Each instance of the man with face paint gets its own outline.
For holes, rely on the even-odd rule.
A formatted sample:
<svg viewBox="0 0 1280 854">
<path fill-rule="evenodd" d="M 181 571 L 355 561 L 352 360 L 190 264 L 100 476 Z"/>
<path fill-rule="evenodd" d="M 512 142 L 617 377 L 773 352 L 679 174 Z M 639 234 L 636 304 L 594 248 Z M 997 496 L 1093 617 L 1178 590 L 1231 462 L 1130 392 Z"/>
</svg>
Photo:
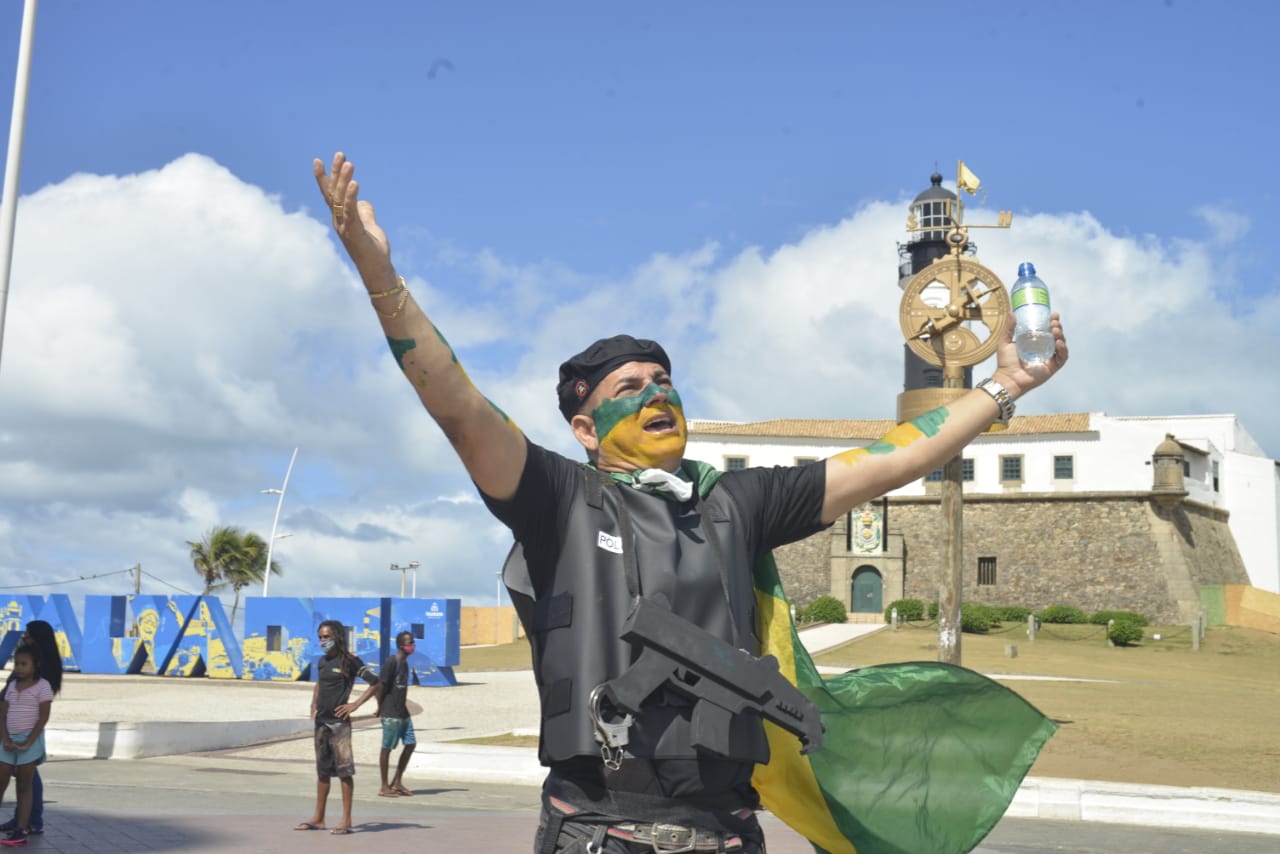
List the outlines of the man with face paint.
<svg viewBox="0 0 1280 854">
<path fill-rule="evenodd" d="M 328 168 L 318 159 L 312 167 L 340 240 L 357 268 L 397 363 L 456 451 L 491 511 L 512 530 L 516 543 L 503 575 L 531 642 L 542 715 L 539 757 L 548 768 L 536 852 L 765 851 L 750 774 L 757 763 L 768 762 L 770 748 L 758 715 L 733 718 L 720 755 L 698 748 L 690 698 L 676 690 L 656 689 L 627 727 L 626 749 L 602 748 L 597 687 L 627 671 L 635 655 L 618 634 L 637 597 L 659 602 L 678 617 L 738 649 L 759 653 L 751 566 L 772 549 L 822 530 L 857 505 L 923 476 L 951 458 L 998 418 L 1008 419 L 1015 400 L 1059 371 L 1068 355 L 1058 316 L 1052 323 L 1057 348 L 1049 363 L 1030 367 L 1019 362 L 1009 331 L 998 350 L 998 368 L 990 380 L 952 403 L 895 428 L 871 446 L 840 453 L 819 464 L 720 473 L 684 457 L 687 429 L 668 354 L 657 342 L 620 334 L 599 340 L 560 365 L 558 405 L 588 461 L 572 461 L 527 439 L 510 418 L 475 389 L 447 342 L 418 305 L 392 264 L 389 243 L 353 178 L 354 166 L 339 152 Z"/>
</svg>

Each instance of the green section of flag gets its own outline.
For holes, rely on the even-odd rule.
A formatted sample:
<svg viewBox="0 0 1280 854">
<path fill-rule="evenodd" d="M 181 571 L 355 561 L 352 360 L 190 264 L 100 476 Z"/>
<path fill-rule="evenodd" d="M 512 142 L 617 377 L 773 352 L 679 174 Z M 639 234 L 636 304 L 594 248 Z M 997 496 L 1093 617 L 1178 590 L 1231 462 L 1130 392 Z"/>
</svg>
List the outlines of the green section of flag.
<svg viewBox="0 0 1280 854">
<path fill-rule="evenodd" d="M 857 854 L 959 854 L 973 849 L 1001 818 L 1042 746 L 1057 726 L 1013 691 L 971 670 L 937 662 L 917 662 L 870 667 L 827 678 L 820 676 L 792 626 L 788 627 L 797 686 L 820 710 L 826 731 L 822 748 L 806 757 L 790 750 L 775 750 L 770 763 L 808 763 L 825 803 L 797 803 L 785 786 L 774 792 L 757 783 L 765 806 L 801 833 L 833 825 Z M 790 615 L 772 557 L 767 555 L 756 568 L 756 589 L 783 601 L 771 614 L 790 623 Z M 779 636 L 776 630 L 761 626 L 760 637 Z"/>
</svg>

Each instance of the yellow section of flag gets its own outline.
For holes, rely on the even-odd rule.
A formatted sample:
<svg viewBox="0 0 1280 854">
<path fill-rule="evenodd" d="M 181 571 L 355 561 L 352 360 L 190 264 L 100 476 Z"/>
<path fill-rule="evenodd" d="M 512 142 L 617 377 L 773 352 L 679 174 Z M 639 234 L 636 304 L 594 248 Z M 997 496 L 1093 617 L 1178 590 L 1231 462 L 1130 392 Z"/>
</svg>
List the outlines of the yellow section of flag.
<svg viewBox="0 0 1280 854">
<path fill-rule="evenodd" d="M 972 195 L 976 194 L 980 187 L 980 179 L 965 165 L 963 161 L 958 161 L 958 174 L 957 185 L 959 189 L 966 191 Z"/>
</svg>

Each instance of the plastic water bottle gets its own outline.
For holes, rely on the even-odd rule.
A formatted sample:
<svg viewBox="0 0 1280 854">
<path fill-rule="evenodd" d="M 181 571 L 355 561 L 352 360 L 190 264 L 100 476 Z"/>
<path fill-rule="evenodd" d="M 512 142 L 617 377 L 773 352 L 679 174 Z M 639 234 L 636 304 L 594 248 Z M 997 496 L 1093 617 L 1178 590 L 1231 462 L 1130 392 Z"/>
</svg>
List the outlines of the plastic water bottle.
<svg viewBox="0 0 1280 854">
<path fill-rule="evenodd" d="M 1050 324 L 1051 309 L 1047 285 L 1037 276 L 1034 265 L 1028 261 L 1019 265 L 1019 277 L 1012 288 L 1010 296 L 1015 318 L 1014 340 L 1020 359 L 1027 365 L 1041 364 L 1049 360 L 1054 353 L 1055 343 Z"/>
</svg>

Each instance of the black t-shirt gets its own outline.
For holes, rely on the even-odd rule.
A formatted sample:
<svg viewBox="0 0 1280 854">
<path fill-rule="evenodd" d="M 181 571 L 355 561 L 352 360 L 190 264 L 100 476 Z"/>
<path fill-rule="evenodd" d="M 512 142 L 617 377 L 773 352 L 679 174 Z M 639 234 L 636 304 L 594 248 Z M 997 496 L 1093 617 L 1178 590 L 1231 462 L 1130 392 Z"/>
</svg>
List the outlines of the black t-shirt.
<svg viewBox="0 0 1280 854">
<path fill-rule="evenodd" d="M 828 527 L 820 521 L 825 492 L 825 465 L 819 463 L 793 467 L 750 468 L 721 474 L 713 488 L 729 490 L 743 515 L 747 530 L 742 532 L 756 557 L 783 545 L 802 539 Z M 486 505 L 495 516 L 510 528 L 521 545 L 536 588 L 555 567 L 560 551 L 560 539 L 576 485 L 581 481 L 580 464 L 529 441 L 527 461 L 515 496 L 505 503 L 481 494 Z"/>
<path fill-rule="evenodd" d="M 380 704 L 380 716 L 386 718 L 396 718 L 401 719 L 410 717 L 407 707 L 407 690 L 409 669 L 406 661 L 401 667 L 398 654 L 387 658 L 383 665 L 379 678 L 383 693 Z"/>
<path fill-rule="evenodd" d="M 352 653 L 348 653 L 344 662 L 335 655 L 327 655 L 321 658 L 318 663 L 319 672 L 317 676 L 318 687 L 316 721 L 321 722 L 339 720 L 335 709 L 348 701 L 356 677 L 363 678 L 368 684 L 378 684 L 378 678 L 359 657 Z"/>
</svg>

